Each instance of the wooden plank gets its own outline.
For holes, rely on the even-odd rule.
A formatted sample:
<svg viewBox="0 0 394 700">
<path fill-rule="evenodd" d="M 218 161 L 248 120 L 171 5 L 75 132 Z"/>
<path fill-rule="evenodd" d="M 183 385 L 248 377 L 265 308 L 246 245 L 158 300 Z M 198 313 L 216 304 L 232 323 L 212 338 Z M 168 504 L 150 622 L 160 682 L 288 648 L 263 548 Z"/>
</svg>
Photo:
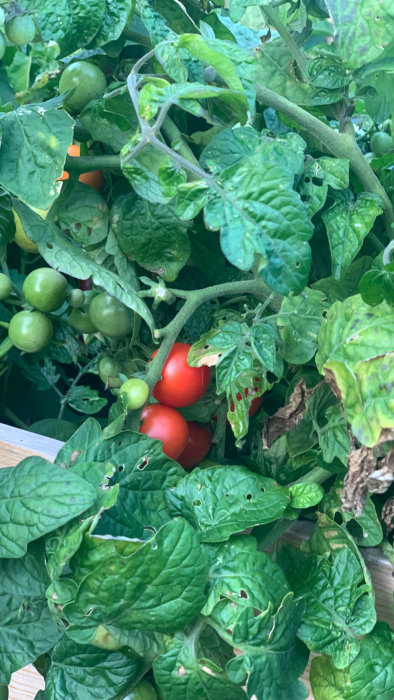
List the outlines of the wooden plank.
<svg viewBox="0 0 394 700">
<path fill-rule="evenodd" d="M 22 459 L 33 454 L 39 454 L 52 462 L 63 443 L 59 441 L 0 424 L 0 467 L 14 466 Z M 378 548 L 361 548 L 361 552 L 370 571 L 376 594 L 376 608 L 379 619 L 388 622 L 394 630 L 394 617 L 392 608 L 394 587 L 393 570 L 389 561 L 384 557 Z M 44 682 L 42 676 L 30 665 L 13 674 L 9 688 L 9 700 L 33 700 L 38 690 L 44 688 Z M 295 521 L 283 537 L 284 540 L 298 546 L 302 540 L 308 539 L 313 528 L 313 523 L 299 522 Z M 308 679 L 310 662 L 313 656 L 312 654 L 302 679 L 309 691 L 308 700 L 313 700 Z"/>
</svg>

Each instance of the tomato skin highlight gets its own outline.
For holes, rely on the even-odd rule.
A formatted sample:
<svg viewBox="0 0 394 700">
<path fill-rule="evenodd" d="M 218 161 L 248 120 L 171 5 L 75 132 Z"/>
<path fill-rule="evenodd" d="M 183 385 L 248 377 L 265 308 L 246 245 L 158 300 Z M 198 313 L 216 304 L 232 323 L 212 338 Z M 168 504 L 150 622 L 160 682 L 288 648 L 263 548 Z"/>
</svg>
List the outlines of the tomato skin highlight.
<svg viewBox="0 0 394 700">
<path fill-rule="evenodd" d="M 21 311 L 14 315 L 11 320 L 8 331 L 9 337 L 15 346 L 20 350 L 29 353 L 37 352 L 43 349 L 51 340 L 53 333 L 52 323 L 44 314 L 39 311 Z"/>
<path fill-rule="evenodd" d="M 161 441 L 163 445 L 163 453 L 172 459 L 176 459 L 184 449 L 186 445 L 188 437 L 188 424 L 181 414 L 173 408 L 159 404 L 150 404 L 144 408 L 141 417 L 142 421 L 139 432 L 153 438 Z"/>
<path fill-rule="evenodd" d="M 173 407 L 184 407 L 192 404 L 196 402 L 204 395 L 208 388 L 210 381 L 210 371 L 207 366 L 197 367 L 199 368 L 191 367 L 187 364 L 187 357 L 191 346 L 184 343 L 174 343 L 162 371 L 162 377 L 156 384 L 153 390 L 153 396 L 162 404 Z M 157 350 L 152 354 L 152 358 L 156 356 Z"/>
<path fill-rule="evenodd" d="M 211 436 L 208 430 L 201 425 L 191 420 L 188 424 L 189 433 L 186 445 L 183 451 L 176 460 L 185 470 L 196 466 L 202 462 L 209 452 L 211 447 Z"/>
</svg>

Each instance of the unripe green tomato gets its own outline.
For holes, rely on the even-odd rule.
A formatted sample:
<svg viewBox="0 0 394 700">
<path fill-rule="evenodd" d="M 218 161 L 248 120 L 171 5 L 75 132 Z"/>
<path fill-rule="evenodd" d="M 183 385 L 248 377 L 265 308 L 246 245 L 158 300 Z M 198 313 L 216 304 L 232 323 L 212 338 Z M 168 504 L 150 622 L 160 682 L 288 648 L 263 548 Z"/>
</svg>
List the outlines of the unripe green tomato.
<svg viewBox="0 0 394 700">
<path fill-rule="evenodd" d="M 31 15 L 24 14 L 26 15 L 16 15 L 8 20 L 5 25 L 5 31 L 8 38 L 11 41 L 15 44 L 21 46 L 32 42 L 36 33 L 36 27 Z"/>
<path fill-rule="evenodd" d="M 108 377 L 117 377 L 122 370 L 122 366 L 120 361 L 110 356 L 103 356 L 99 363 L 99 372 Z"/>
<path fill-rule="evenodd" d="M 93 639 L 90 643 L 92 645 L 101 648 L 115 651 L 121 649 L 123 645 L 117 642 L 113 636 L 103 625 L 99 625 L 96 629 L 95 637 Z"/>
<path fill-rule="evenodd" d="M 114 389 L 119 389 L 121 386 L 123 381 L 119 376 L 117 377 L 110 377 L 106 375 L 99 371 L 99 376 L 107 388 Z"/>
<path fill-rule="evenodd" d="M 0 60 L 2 59 L 5 53 L 6 47 L 6 41 L 3 33 L 0 30 Z"/>
<path fill-rule="evenodd" d="M 157 700 L 157 694 L 155 688 L 147 679 L 143 679 L 137 683 L 131 692 L 126 695 L 122 700 Z"/>
<path fill-rule="evenodd" d="M 382 156 L 394 148 L 394 144 L 392 139 L 390 135 L 384 132 L 376 132 L 372 137 L 370 143 L 371 149 L 376 155 Z"/>
<path fill-rule="evenodd" d="M 67 296 L 67 300 L 70 306 L 74 308 L 82 308 L 85 302 L 85 296 L 83 291 L 79 289 L 73 288 L 75 289 L 70 290 Z"/>
<path fill-rule="evenodd" d="M 49 267 L 44 268 L 38 268 L 32 271 L 26 278 L 23 284 L 22 290 L 27 302 L 32 306 L 41 311 L 48 312 L 54 311 L 60 308 L 66 299 L 67 293 L 67 279 L 59 272 Z"/>
<path fill-rule="evenodd" d="M 92 100 L 102 96 L 106 90 L 107 84 L 105 76 L 102 70 L 93 63 L 86 61 L 75 61 L 67 66 L 64 70 L 60 78 L 59 85 L 59 91 L 62 93 L 75 88 L 74 92 L 65 100 L 64 104 L 66 108 L 73 113 L 78 113 Z"/>
<path fill-rule="evenodd" d="M 3 8 L 0 7 L 0 27 L 3 27 L 5 22 L 5 13 L 3 9 Z"/>
<path fill-rule="evenodd" d="M 8 331 L 9 337 L 15 346 L 21 350 L 30 353 L 38 352 L 48 345 L 53 335 L 53 329 L 51 321 L 44 314 L 39 311 L 21 311 L 14 315 L 11 320 Z"/>
<path fill-rule="evenodd" d="M 135 410 L 141 408 L 147 401 L 149 394 L 149 386 L 144 380 L 134 377 L 125 381 L 120 388 L 120 394 L 126 394 L 128 399 L 127 410 Z"/>
<path fill-rule="evenodd" d="M 6 299 L 9 295 L 12 289 L 12 284 L 8 276 L 3 273 L 0 273 L 0 300 L 2 300 Z"/>
<path fill-rule="evenodd" d="M 88 290 L 84 292 L 85 298 L 85 302 L 82 308 L 72 310 L 68 318 L 71 325 L 79 332 L 85 334 L 90 334 L 95 333 L 98 329 L 92 322 L 89 315 L 89 307 L 92 300 L 97 294 L 97 290 Z"/>
<path fill-rule="evenodd" d="M 102 334 L 110 338 L 121 338 L 131 333 L 133 321 L 133 312 L 129 309 L 117 299 L 106 293 L 100 293 L 91 301 L 89 309 L 89 315 L 92 322 Z"/>
</svg>

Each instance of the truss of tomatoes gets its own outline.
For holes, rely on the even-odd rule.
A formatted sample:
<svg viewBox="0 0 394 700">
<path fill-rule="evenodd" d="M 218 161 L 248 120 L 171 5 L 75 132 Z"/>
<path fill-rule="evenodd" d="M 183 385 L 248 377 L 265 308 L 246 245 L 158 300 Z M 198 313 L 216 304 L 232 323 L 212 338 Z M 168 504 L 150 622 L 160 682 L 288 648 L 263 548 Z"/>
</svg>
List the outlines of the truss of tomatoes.
<svg viewBox="0 0 394 700">
<path fill-rule="evenodd" d="M 169 457 L 176 460 L 186 469 L 195 466 L 203 460 L 209 452 L 211 444 L 211 436 L 208 430 L 203 426 L 191 421 L 187 422 L 184 417 L 175 409 L 191 405 L 201 399 L 207 390 L 210 382 L 210 373 L 209 368 L 205 366 L 197 368 L 188 366 L 187 359 L 190 345 L 175 342 L 163 368 L 161 378 L 156 384 L 153 390 L 153 396 L 159 403 L 147 405 L 142 412 L 140 432 L 161 441 L 163 445 L 163 452 Z M 152 356 L 156 355 L 157 350 Z"/>
</svg>

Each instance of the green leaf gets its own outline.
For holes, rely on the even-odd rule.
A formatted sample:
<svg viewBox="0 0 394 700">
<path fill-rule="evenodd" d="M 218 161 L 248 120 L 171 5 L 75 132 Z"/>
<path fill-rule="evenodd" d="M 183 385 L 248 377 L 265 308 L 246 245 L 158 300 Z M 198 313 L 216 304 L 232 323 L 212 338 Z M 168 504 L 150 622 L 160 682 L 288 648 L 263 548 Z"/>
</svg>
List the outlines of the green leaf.
<svg viewBox="0 0 394 700">
<path fill-rule="evenodd" d="M 89 47 L 98 47 L 103 46 L 110 42 L 118 39 L 125 27 L 129 19 L 132 8 L 132 0 L 105 0 L 104 14 L 98 31 Z"/>
<path fill-rule="evenodd" d="M 208 597 L 202 613 L 207 616 L 214 614 L 214 610 L 218 605 L 222 619 L 226 608 L 226 620 L 230 625 L 238 618 L 241 609 L 249 606 L 263 611 L 271 604 L 279 603 L 290 589 L 281 568 L 265 553 L 257 550 L 257 541 L 251 535 L 235 535 L 226 542 L 219 544 L 205 544 L 202 549 L 208 558 L 209 566 L 208 587 L 207 591 Z"/>
<path fill-rule="evenodd" d="M 301 291 L 306 284 L 310 265 L 310 249 L 307 243 L 312 234 L 312 228 L 306 209 L 299 196 L 292 188 L 293 174 L 280 165 L 270 165 L 265 158 L 257 155 L 251 157 L 238 167 L 234 166 L 222 173 L 221 185 L 222 191 L 210 198 L 205 207 L 204 214 L 206 226 L 210 229 L 221 229 L 221 247 L 227 259 L 236 267 L 242 270 L 249 270 L 254 264 L 258 265 L 259 273 L 271 288 L 282 294 Z"/>
<path fill-rule="evenodd" d="M 319 371 L 333 376 L 341 396 L 346 417 L 351 425 L 353 432 L 361 443 L 371 447 L 378 442 L 382 430 L 394 427 L 394 411 L 391 386 L 394 379 L 394 357 L 392 340 L 394 331 L 394 320 L 392 309 L 385 303 L 375 307 L 369 306 L 363 302 L 360 295 L 347 298 L 343 303 L 335 302 L 331 307 L 321 328 L 319 336 L 319 350 L 316 356 L 316 361 Z"/>
<path fill-rule="evenodd" d="M 78 428 L 59 451 L 55 459 L 55 463 L 64 468 L 69 467 L 78 461 L 84 462 L 90 459 L 94 461 L 90 455 L 96 444 L 101 438 L 102 431 L 99 423 L 94 418 L 88 418 Z"/>
<path fill-rule="evenodd" d="M 394 17 L 390 7 L 383 4 L 377 7 L 373 0 L 349 0 L 349 2 L 339 2 L 335 0 L 326 0 L 326 5 L 335 28 L 336 44 L 336 49 L 348 69 L 356 69 L 379 58 L 383 51 L 390 43 L 394 34 Z"/>
<path fill-rule="evenodd" d="M 349 185 L 349 161 L 344 159 L 335 159 L 324 156 L 317 159 L 308 158 L 302 178 L 299 187 L 301 198 L 307 203 L 309 216 L 312 216 L 324 206 L 328 192 L 328 186 L 338 189 L 346 189 Z"/>
<path fill-rule="evenodd" d="M 307 288 L 300 295 L 287 297 L 283 300 L 277 321 L 283 343 L 282 354 L 285 360 L 293 364 L 303 364 L 309 361 L 314 355 L 317 349 L 318 336 L 323 318 L 323 314 L 329 306 L 323 293 L 313 289 Z"/>
<path fill-rule="evenodd" d="M 46 418 L 32 423 L 29 427 L 29 432 L 36 433 L 51 438 L 65 442 L 66 440 L 70 438 L 77 428 L 76 424 L 63 419 L 51 418 Z"/>
<path fill-rule="evenodd" d="M 62 631 L 57 626 L 48 609 L 45 596 L 45 591 L 49 581 L 46 573 L 44 552 L 41 542 L 30 545 L 26 554 L 18 559 L 2 559 L 0 563 L 0 613 L 2 622 L 0 629 L 0 652 L 1 656 L 0 677 L 0 683 L 8 685 L 12 673 L 35 661 L 38 656 L 50 650 L 60 637 Z"/>
<path fill-rule="evenodd" d="M 166 196 L 162 190 L 159 178 L 159 171 L 163 168 L 170 168 L 173 164 L 170 157 L 150 144 L 146 145 L 138 156 L 130 160 L 126 160 L 128 155 L 136 145 L 134 137 L 131 142 L 127 144 L 122 148 L 121 155 L 121 161 L 122 173 L 129 182 L 136 194 L 150 202 L 160 204 L 167 203 L 174 195 Z"/>
<path fill-rule="evenodd" d="M 376 621 L 373 597 L 369 595 L 364 582 L 363 572 L 356 557 L 350 549 L 343 547 L 329 557 L 306 553 L 287 545 L 280 553 L 280 562 L 292 588 L 298 596 L 302 596 L 306 604 L 306 609 L 298 635 L 306 644 L 311 651 L 332 655 L 334 665 L 338 668 L 345 668 L 357 655 L 360 649 L 359 636 L 371 631 Z"/>
<path fill-rule="evenodd" d="M 358 656 L 346 669 L 338 670 L 333 664 L 332 659 L 326 656 L 320 656 L 312 660 L 310 675 L 310 682 L 312 687 L 313 695 L 316 700 L 368 700 L 372 697 L 379 697 L 379 700 L 391 700 L 394 692 L 394 666 L 393 662 L 394 648 L 393 635 L 388 625 L 383 622 L 378 622 L 372 632 L 360 640 L 360 650 Z"/>
<path fill-rule="evenodd" d="M 65 606 L 64 612 L 70 623 L 92 627 L 102 624 L 107 625 L 112 623 L 121 629 L 132 629 L 151 630 L 171 633 L 187 624 L 201 609 L 206 599 L 203 592 L 207 576 L 207 566 L 195 531 L 185 520 L 176 519 L 165 524 L 148 542 L 97 536 L 87 538 L 74 558 L 75 576 L 82 578 L 75 601 Z M 117 593 L 113 595 L 114 588 Z"/>
<path fill-rule="evenodd" d="M 76 644 L 65 636 L 54 648 L 51 658 L 51 664 L 45 680 L 45 695 L 48 700 L 68 700 L 73 697 L 79 700 L 109 700 L 126 689 L 133 679 L 137 680 L 142 664 L 142 659 L 125 651 L 110 651 L 93 646 Z"/>
<path fill-rule="evenodd" d="M 394 263 L 391 263 L 382 269 L 372 269 L 365 273 L 361 279 L 359 285 L 359 289 L 363 300 L 367 305 L 376 306 L 385 300 L 390 305 L 394 305 Z"/>
<path fill-rule="evenodd" d="M 182 221 L 186 221 L 195 218 L 206 203 L 208 196 L 208 185 L 203 181 L 192 181 L 179 185 L 177 189 L 177 195 L 175 213 Z"/>
<path fill-rule="evenodd" d="M 188 520 L 199 533 L 200 542 L 220 542 L 228 539 L 231 534 L 256 525 L 271 522 L 280 518 L 288 504 L 288 497 L 285 490 L 272 480 L 250 472 L 247 468 L 233 465 L 229 466 L 221 465 L 202 470 L 197 468 L 167 492 L 167 498 L 172 515 L 181 515 Z"/>
<path fill-rule="evenodd" d="M 111 226 L 122 250 L 126 255 L 131 256 L 143 267 L 149 271 L 161 275 L 166 282 L 175 280 L 180 270 L 186 263 L 190 255 L 190 244 L 186 225 L 178 219 L 172 206 L 161 204 L 153 204 L 134 195 L 123 195 L 116 199 L 111 210 Z"/>
<path fill-rule="evenodd" d="M 106 98 L 97 99 L 89 103 L 83 110 L 80 116 L 81 123 L 89 132 L 94 140 L 101 141 L 109 146 L 117 153 L 131 140 L 138 126 L 138 120 L 129 95 L 128 93 L 105 99 Z"/>
<path fill-rule="evenodd" d="M 86 415 L 91 415 L 97 413 L 108 404 L 107 399 L 99 397 L 98 391 L 87 386 L 71 386 L 67 393 L 67 403 L 75 410 Z"/>
<path fill-rule="evenodd" d="M 4 259 L 8 243 L 13 239 L 15 231 L 15 224 L 13 215 L 11 210 L 12 208 L 12 203 L 11 198 L 7 192 L 0 187 L 0 259 Z"/>
<path fill-rule="evenodd" d="M 341 497 L 343 490 L 343 481 L 336 481 L 329 491 L 324 497 L 320 505 L 319 510 L 324 513 L 337 522 L 342 521 L 359 546 L 371 547 L 379 545 L 382 541 L 383 537 L 382 527 L 379 521 L 374 504 L 371 498 L 367 493 L 363 511 L 360 516 L 356 516 L 354 511 L 343 510 L 342 506 Z"/>
<path fill-rule="evenodd" d="M 67 56 L 90 43 L 98 32 L 104 18 L 105 8 L 105 0 L 58 0 L 55 12 L 53 0 L 25 0 L 24 9 L 33 11 L 36 16 L 42 38 L 46 42 L 52 39 L 59 45 L 61 57 Z M 62 21 L 58 22 L 60 16 Z"/>
<path fill-rule="evenodd" d="M 326 408 L 325 416 L 328 421 L 325 425 L 319 426 L 315 426 L 317 431 L 319 444 L 321 449 L 323 458 L 327 463 L 331 463 L 337 458 L 347 467 L 348 455 L 350 449 L 350 439 L 347 424 L 342 413 L 339 403 Z"/>
<path fill-rule="evenodd" d="M 320 484 L 303 482 L 289 486 L 289 491 L 291 499 L 290 502 L 290 506 L 294 508 L 308 508 L 317 505 L 322 499 L 324 495 L 324 489 Z"/>
<path fill-rule="evenodd" d="M 377 216 L 383 212 L 381 200 L 374 195 L 362 193 L 355 202 L 347 203 L 337 202 L 329 209 L 323 213 L 322 218 L 327 230 L 332 259 L 332 270 L 334 278 L 339 280 L 361 248 L 364 239 L 371 230 Z"/>
<path fill-rule="evenodd" d="M 21 557 L 26 551 L 27 544 L 70 520 L 87 509 L 94 503 L 96 496 L 95 491 L 88 482 L 76 475 L 64 470 L 40 457 L 28 457 L 13 468 L 3 468 L 0 474 L 0 528 L 1 534 L 0 557 Z"/>
<path fill-rule="evenodd" d="M 308 650 L 296 637 L 304 608 L 303 600 L 295 600 L 293 592 L 288 592 L 276 607 L 270 606 L 259 614 L 251 607 L 244 607 L 232 633 L 232 642 L 244 655 L 231 660 L 226 667 L 228 675 L 232 679 L 248 674 L 247 687 L 248 698 L 253 696 L 260 700 L 265 700 L 265 689 L 269 688 L 270 700 L 280 700 L 284 698 L 294 700 L 302 700 L 308 696 L 308 692 L 302 682 L 298 680 L 305 668 L 308 658 Z"/>
<path fill-rule="evenodd" d="M 210 700 L 214 698 L 218 700 L 246 700 L 246 695 L 240 686 L 230 681 L 222 669 L 209 658 L 204 658 L 198 640 L 197 644 L 192 630 L 189 635 L 177 633 L 167 651 L 154 660 L 153 669 L 155 681 L 159 688 L 163 700 L 185 700 L 185 698 L 199 698 L 199 700 Z"/>
<path fill-rule="evenodd" d="M 92 259 L 86 252 L 75 243 L 67 239 L 56 226 L 50 226 L 41 217 L 30 210 L 18 200 L 14 200 L 14 207 L 21 219 L 23 228 L 31 239 L 38 243 L 40 252 L 42 256 L 50 266 L 77 279 L 86 279 L 91 276 L 94 284 L 102 287 L 109 293 L 117 298 L 128 307 L 144 318 L 148 326 L 153 330 L 154 324 L 152 315 L 148 307 L 138 295 L 136 290 L 128 279 L 120 279 L 118 275 Z"/>
<path fill-rule="evenodd" d="M 94 245 L 101 242 L 107 237 L 109 224 L 109 210 L 107 205 L 100 193 L 90 186 L 77 181 L 69 197 L 64 201 L 60 209 L 57 213 L 59 226 L 65 233 L 70 235 L 78 243 L 82 245 Z"/>
<path fill-rule="evenodd" d="M 257 83 L 268 87 L 275 92 L 300 105 L 329 104 L 342 99 L 342 91 L 322 88 L 315 88 L 306 82 L 302 82 L 296 77 L 293 66 L 294 58 L 286 43 L 281 38 L 277 38 L 263 44 L 259 47 L 257 73 Z"/>
<path fill-rule="evenodd" d="M 73 121 L 65 111 L 50 102 L 44 104 L 23 106 L 13 111 L 0 114 L 0 125 L 2 132 L 0 159 L 0 184 L 9 191 L 31 206 L 43 209 L 48 208 L 58 195 L 58 188 L 54 181 L 61 176 L 68 148 L 73 138 Z"/>
<path fill-rule="evenodd" d="M 173 488 L 184 475 L 184 470 L 175 462 L 167 457 L 162 450 L 161 443 L 139 433 L 124 432 L 115 437 L 98 442 L 91 447 L 89 459 L 111 463 L 117 468 L 112 483 L 119 483 L 119 495 L 116 505 L 101 517 L 96 533 L 145 538 L 150 535 L 152 528 L 157 529 L 170 519 L 165 493 L 166 489 Z"/>
<path fill-rule="evenodd" d="M 254 90 L 252 86 L 255 71 L 254 66 L 254 61 L 252 52 L 230 44 L 222 40 L 204 38 L 196 34 L 184 34 L 177 38 L 177 44 L 179 48 L 184 48 L 194 56 L 208 64 L 213 66 L 232 90 L 248 96 L 249 108 L 254 110 Z"/>
</svg>

